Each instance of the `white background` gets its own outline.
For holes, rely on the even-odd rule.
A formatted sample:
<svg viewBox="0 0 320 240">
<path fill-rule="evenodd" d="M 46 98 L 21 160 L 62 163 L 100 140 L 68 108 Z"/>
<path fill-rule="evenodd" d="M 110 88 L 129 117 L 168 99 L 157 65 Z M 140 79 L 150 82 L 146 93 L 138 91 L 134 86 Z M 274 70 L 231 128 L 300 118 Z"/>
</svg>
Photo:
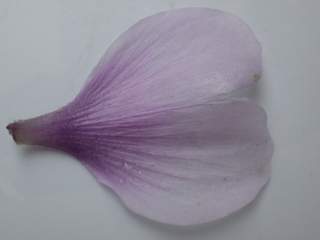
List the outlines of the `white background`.
<svg viewBox="0 0 320 240">
<path fill-rule="evenodd" d="M 114 1 L 92 0 L 0 0 L 0 194 L 0 240 L 32 239 L 59 240 L 145 239 L 149 240 L 178 239 L 192 240 L 235 239 L 240 240 L 261 239 L 320 240 L 320 110 L 319 106 L 320 74 L 320 33 L 319 20 L 320 0 L 270 0 L 266 1 L 248 0 L 202 0 L 197 1 L 151 0 L 118 0 Z M 34 151 L 14 144 L 4 127 L 11 121 L 35 116 L 56 109 L 71 100 L 81 88 L 87 76 L 111 41 L 139 19 L 159 11 L 186 6 L 202 6 L 220 9 L 237 14 L 252 27 L 264 47 L 264 73 L 255 97 L 266 110 L 269 118 L 269 125 L 275 144 L 272 179 L 265 190 L 253 204 L 234 215 L 217 223 L 190 229 L 170 227 L 145 220 L 132 214 L 123 207 L 112 193 L 103 189 L 77 161 L 65 155 L 48 151 Z"/>
</svg>

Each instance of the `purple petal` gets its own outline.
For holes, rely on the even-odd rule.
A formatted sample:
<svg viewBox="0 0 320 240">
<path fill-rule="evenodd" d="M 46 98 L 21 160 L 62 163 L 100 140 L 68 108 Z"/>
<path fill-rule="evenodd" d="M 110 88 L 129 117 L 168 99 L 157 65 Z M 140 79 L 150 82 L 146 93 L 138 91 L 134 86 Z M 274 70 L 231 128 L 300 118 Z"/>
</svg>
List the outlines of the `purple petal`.
<svg viewBox="0 0 320 240">
<path fill-rule="evenodd" d="M 86 87 L 79 96 L 79 100 L 84 104 L 90 104 L 98 98 L 102 103 L 101 98 L 105 99 L 106 108 L 110 108 L 109 115 L 126 113 L 166 106 L 187 105 L 206 102 L 221 94 L 228 93 L 239 88 L 246 87 L 255 82 L 261 73 L 261 48 L 254 35 L 247 25 L 235 16 L 216 10 L 201 8 L 185 8 L 161 13 L 145 18 L 130 28 L 117 39 L 106 53 L 90 77 Z"/>
<path fill-rule="evenodd" d="M 91 75 L 85 87 L 74 101 L 58 111 L 36 118 L 11 124 L 7 127 L 17 143 L 35 144 L 59 149 L 76 157 L 94 174 L 101 183 L 113 189 L 130 209 L 148 218 L 167 223 L 179 225 L 199 224 L 221 218 L 241 208 L 254 199 L 256 195 L 269 178 L 272 144 L 266 125 L 266 116 L 262 109 L 247 101 L 231 99 L 232 91 L 251 85 L 261 73 L 261 48 L 248 26 L 236 17 L 216 10 L 194 8 L 163 12 L 141 20 L 116 40 Z"/>
<path fill-rule="evenodd" d="M 198 224 L 215 220 L 230 214 L 252 201 L 270 176 L 270 161 L 272 154 L 272 143 L 266 125 L 266 118 L 263 110 L 250 102 L 240 101 L 231 101 L 169 110 L 139 115 L 131 119 L 123 119 L 111 124 L 110 129 L 102 134 L 96 133 L 99 138 L 91 151 L 89 146 L 88 158 L 82 158 L 83 154 L 78 157 L 98 179 L 102 183 L 112 188 L 120 197 L 128 208 L 148 218 L 169 224 L 184 225 Z M 83 138 L 81 142 L 90 145 L 92 138 Z"/>
</svg>

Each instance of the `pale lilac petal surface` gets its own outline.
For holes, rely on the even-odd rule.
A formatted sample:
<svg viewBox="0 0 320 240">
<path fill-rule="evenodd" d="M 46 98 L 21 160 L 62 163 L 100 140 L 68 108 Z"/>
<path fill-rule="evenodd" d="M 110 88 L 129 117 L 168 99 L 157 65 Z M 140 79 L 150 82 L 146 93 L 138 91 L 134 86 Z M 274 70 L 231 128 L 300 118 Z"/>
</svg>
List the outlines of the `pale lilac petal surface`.
<svg viewBox="0 0 320 240">
<path fill-rule="evenodd" d="M 141 115 L 131 119 L 120 120 L 111 124 L 109 131 L 105 131 L 106 135 L 100 135 L 99 144 L 95 145 L 94 155 L 88 154 L 88 158 L 80 158 L 83 162 L 97 177 L 100 182 L 109 186 L 117 193 L 128 207 L 137 213 L 149 218 L 166 223 L 181 225 L 199 224 L 215 220 L 225 216 L 244 206 L 254 199 L 256 195 L 267 181 L 270 173 L 270 160 L 272 153 L 272 143 L 266 127 L 266 119 L 264 111 L 252 103 L 241 101 L 232 101 L 222 103 L 197 106 Z M 90 139 L 84 139 L 86 143 L 90 145 Z M 111 140 L 109 134 L 114 136 Z"/>
<path fill-rule="evenodd" d="M 185 225 L 199 224 L 219 219 L 232 213 L 252 201 L 267 181 L 270 174 L 270 161 L 272 154 L 272 143 L 269 135 L 264 111 L 252 102 L 233 98 L 232 92 L 253 84 L 261 72 L 261 48 L 248 26 L 235 16 L 220 11 L 200 8 L 192 8 L 163 12 L 141 20 L 122 35 L 114 42 L 91 75 L 85 87 L 71 103 L 56 111 L 36 118 L 11 124 L 7 127 L 17 143 L 41 145 L 62 150 L 74 156 L 90 170 L 102 184 L 108 186 L 116 192 L 128 208 L 145 217 L 168 224 Z"/>
<path fill-rule="evenodd" d="M 122 114 L 165 106 L 188 105 L 205 102 L 211 100 L 217 96 L 254 83 L 261 73 L 261 48 L 253 33 L 243 21 L 232 15 L 216 10 L 201 8 L 189 8 L 164 12 L 148 17 L 140 21 L 120 36 L 108 50 L 89 79 L 87 86 L 79 96 L 82 102 L 86 99 L 85 103 L 92 103 L 97 97 L 106 99 L 105 104 L 99 105 L 108 109 L 109 118 L 112 114 Z"/>
</svg>

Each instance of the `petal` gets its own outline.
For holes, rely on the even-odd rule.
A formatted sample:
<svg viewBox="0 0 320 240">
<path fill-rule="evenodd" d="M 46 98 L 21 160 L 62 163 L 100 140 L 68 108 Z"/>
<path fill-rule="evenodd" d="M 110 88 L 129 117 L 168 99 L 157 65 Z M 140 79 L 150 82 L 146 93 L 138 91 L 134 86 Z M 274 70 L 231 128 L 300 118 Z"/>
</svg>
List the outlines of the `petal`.
<svg viewBox="0 0 320 240">
<path fill-rule="evenodd" d="M 160 13 L 143 19 L 131 27 L 116 40 L 107 52 L 89 78 L 89 82 L 78 98 L 79 102 L 84 106 L 89 105 L 109 109 L 108 117 L 125 113 L 132 114 L 132 112 L 166 106 L 189 105 L 203 103 L 217 96 L 254 83 L 257 78 L 261 73 L 261 48 L 254 35 L 247 25 L 238 18 L 230 14 L 216 10 L 201 8 L 186 8 Z"/>
<path fill-rule="evenodd" d="M 200 224 L 221 218 L 241 208 L 254 199 L 256 195 L 269 178 L 270 172 L 269 164 L 272 153 L 272 145 L 266 125 L 266 118 L 262 109 L 250 102 L 230 99 L 234 90 L 251 85 L 261 73 L 261 48 L 255 37 L 247 25 L 234 16 L 220 11 L 200 8 L 192 8 L 163 12 L 141 20 L 116 40 L 91 75 L 85 87 L 73 102 L 55 112 L 29 120 L 9 124 L 8 129 L 18 143 L 42 145 L 59 149 L 71 154 L 81 161 L 97 178 L 101 183 L 113 189 L 131 210 L 148 218 L 167 223 L 179 225 Z M 229 101 L 222 100 L 228 94 Z"/>
<path fill-rule="evenodd" d="M 253 200 L 269 178 L 270 172 L 270 161 L 272 154 L 272 143 L 266 125 L 266 117 L 264 111 L 254 104 L 247 101 L 239 101 L 231 101 L 180 108 L 145 114 L 113 123 L 109 129 L 96 128 L 96 135 L 101 135 L 96 143 L 92 143 L 92 138 L 86 137 L 82 138 L 82 144 L 92 145 L 93 149 L 88 149 L 88 154 L 74 154 L 97 178 L 99 182 L 112 188 L 120 197 L 128 208 L 139 214 L 151 219 L 165 223 L 179 225 L 187 225 L 198 224 L 216 220 L 228 215 L 244 206 Z"/>
</svg>

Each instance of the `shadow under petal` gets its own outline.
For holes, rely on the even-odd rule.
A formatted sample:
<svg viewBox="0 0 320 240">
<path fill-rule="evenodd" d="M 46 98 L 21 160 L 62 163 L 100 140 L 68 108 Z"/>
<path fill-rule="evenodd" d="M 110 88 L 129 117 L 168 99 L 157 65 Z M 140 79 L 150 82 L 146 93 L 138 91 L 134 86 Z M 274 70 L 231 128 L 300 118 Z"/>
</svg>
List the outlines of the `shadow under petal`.
<svg viewBox="0 0 320 240">
<path fill-rule="evenodd" d="M 67 154 L 62 151 L 52 148 L 45 147 L 41 146 L 33 145 L 32 146 L 28 145 L 22 145 L 24 146 L 20 146 L 18 149 L 19 154 L 25 158 L 30 158 L 30 159 L 34 157 L 45 156 L 50 154 L 50 155 L 54 154 L 60 156 L 66 156 Z"/>
</svg>

